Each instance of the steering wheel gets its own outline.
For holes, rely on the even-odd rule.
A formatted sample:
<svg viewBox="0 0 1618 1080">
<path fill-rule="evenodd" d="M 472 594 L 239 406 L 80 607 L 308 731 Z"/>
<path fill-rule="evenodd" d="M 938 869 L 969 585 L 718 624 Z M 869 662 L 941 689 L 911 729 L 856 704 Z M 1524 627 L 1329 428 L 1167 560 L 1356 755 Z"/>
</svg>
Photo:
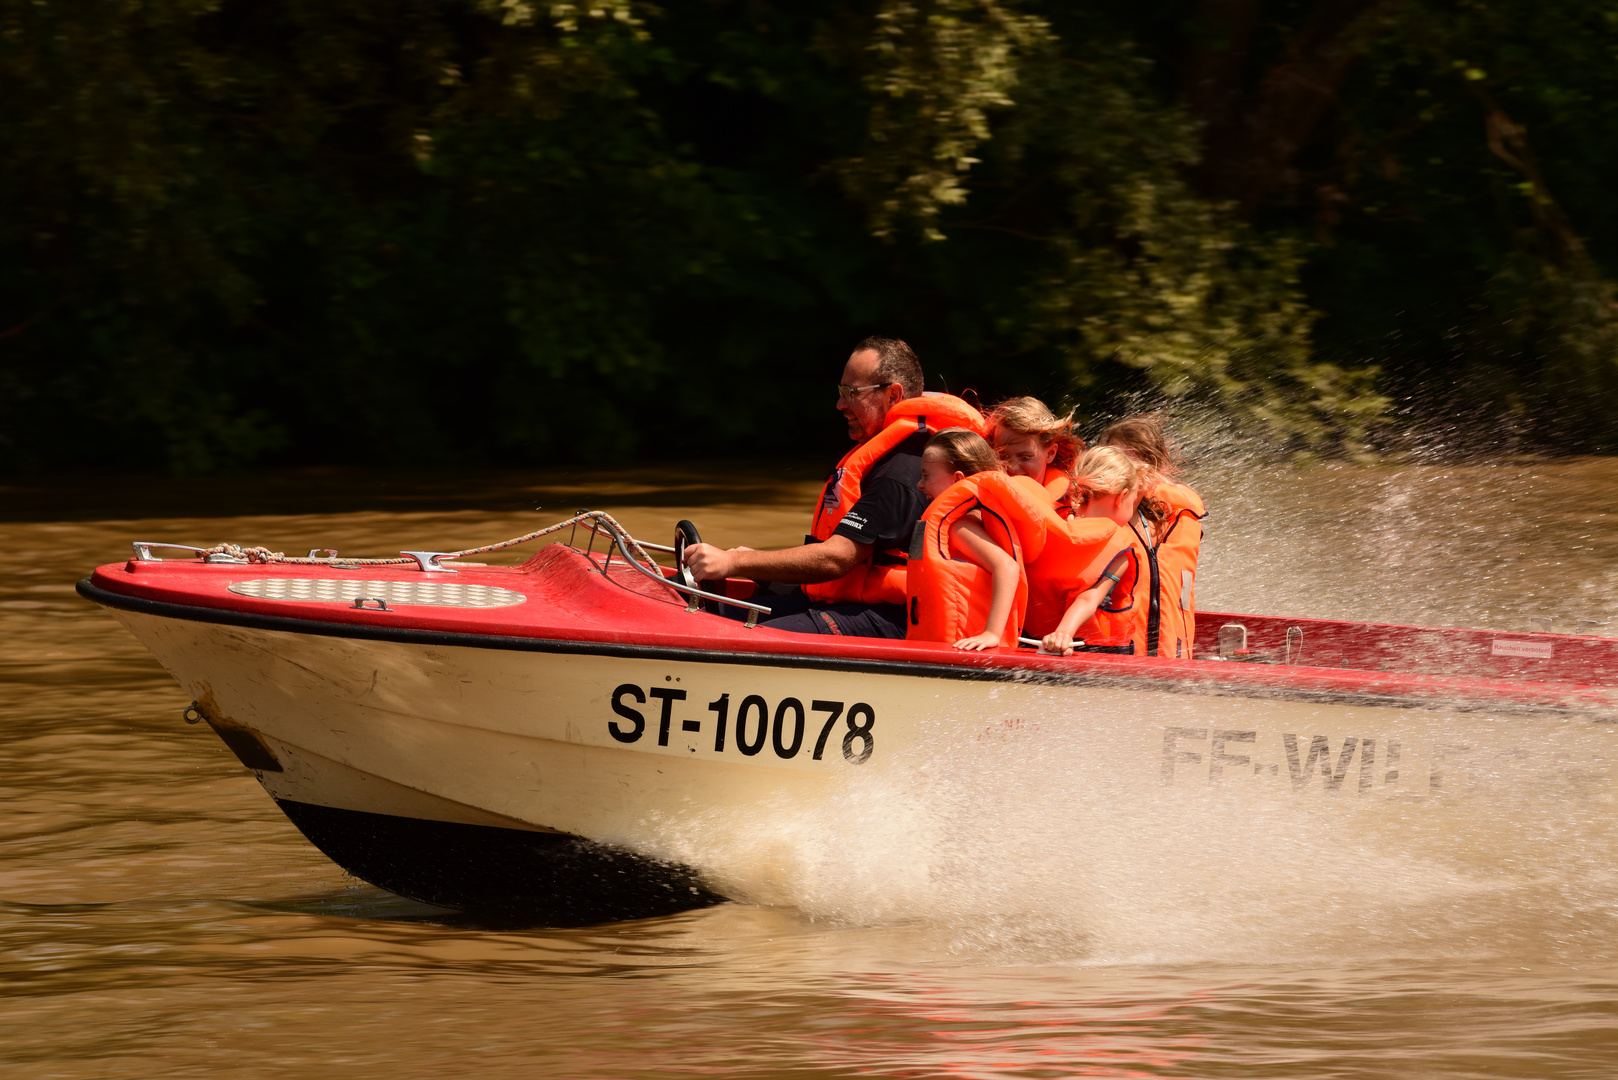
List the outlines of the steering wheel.
<svg viewBox="0 0 1618 1080">
<path fill-rule="evenodd" d="M 684 558 L 687 545 L 698 544 L 702 542 L 696 526 L 688 520 L 681 519 L 676 525 L 673 543 L 677 574 L 682 584 L 692 588 L 700 588 L 686 564 Z"/>
<path fill-rule="evenodd" d="M 697 527 L 688 520 L 680 520 L 676 526 L 674 544 L 674 555 L 677 566 L 677 573 L 682 584 L 708 592 L 724 596 L 725 581 L 711 581 L 697 582 L 684 561 L 685 550 L 689 545 L 702 543 Z M 701 604 L 705 610 L 718 613 L 719 605 L 717 601 L 702 599 Z"/>
</svg>

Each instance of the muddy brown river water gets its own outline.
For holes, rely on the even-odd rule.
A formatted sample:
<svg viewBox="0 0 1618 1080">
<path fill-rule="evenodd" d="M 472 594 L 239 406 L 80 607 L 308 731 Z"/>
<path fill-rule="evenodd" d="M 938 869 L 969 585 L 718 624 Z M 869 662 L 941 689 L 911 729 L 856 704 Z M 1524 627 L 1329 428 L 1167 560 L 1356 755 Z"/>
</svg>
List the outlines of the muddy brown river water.
<svg viewBox="0 0 1618 1080">
<path fill-rule="evenodd" d="M 800 537 L 816 484 L 812 469 L 706 465 L 660 472 L 412 478 L 338 471 L 191 481 L 133 479 L 0 488 L 0 716 L 0 1073 L 32 1077 L 310 1076 L 1437 1077 L 1608 1078 L 1618 1074 L 1618 866 L 1552 841 L 1519 865 L 1458 868 L 1355 855 L 1329 838 L 1257 837 L 1217 859 L 1191 857 L 1242 823 L 1187 820 L 1147 845 L 1070 826 L 1028 761 L 980 762 L 947 823 L 973 858 L 939 873 L 896 836 L 877 861 L 830 868 L 789 907 L 729 904 L 668 918 L 571 930 L 481 926 L 350 880 L 299 835 L 207 728 L 182 724 L 183 692 L 109 616 L 75 596 L 72 584 L 97 564 L 125 558 L 130 539 L 262 543 L 288 552 L 330 546 L 351 554 L 456 548 L 515 535 L 584 506 L 610 511 L 639 536 L 664 542 L 678 517 L 691 517 L 713 543 L 780 546 Z M 1618 633 L 1618 460 L 1365 468 L 1238 467 L 1194 476 L 1212 509 L 1198 595 L 1201 608 L 1522 630 L 1550 618 L 1556 630 Z M 1064 852 L 1101 847 L 1144 885 L 1129 912 L 1065 867 Z M 1002 807 L 1032 794 L 1049 800 L 1049 849 L 1040 860 L 995 832 Z M 895 908 L 880 881 L 895 866 L 908 872 L 906 902 Z M 1189 857 L 1165 868 L 1165 842 Z"/>
</svg>

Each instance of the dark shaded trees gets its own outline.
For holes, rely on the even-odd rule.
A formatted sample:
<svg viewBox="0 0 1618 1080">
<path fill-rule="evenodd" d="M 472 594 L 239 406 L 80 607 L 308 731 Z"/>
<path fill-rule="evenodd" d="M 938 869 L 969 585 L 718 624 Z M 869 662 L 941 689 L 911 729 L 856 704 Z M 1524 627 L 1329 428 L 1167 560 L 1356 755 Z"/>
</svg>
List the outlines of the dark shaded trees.
<svg viewBox="0 0 1618 1080">
<path fill-rule="evenodd" d="M 1613 131 L 1612 57 L 1618 50 L 1618 7 L 1557 0 L 1165 0 L 1157 4 L 1025 5 L 1048 19 L 1045 48 L 1025 48 L 1013 69 L 1017 105 L 999 120 L 994 140 L 1013 149 L 972 167 L 991 204 L 1007 176 L 1040 176 L 1047 198 L 989 212 L 997 227 L 1020 227 L 1065 255 L 1068 271 L 1040 279 L 1045 340 L 1064 345 L 1079 384 L 1114 362 L 1141 369 L 1162 393 L 1195 394 L 1259 420 L 1294 445 L 1355 447 L 1391 400 L 1407 420 L 1380 426 L 1382 440 L 1587 451 L 1618 448 L 1618 311 L 1600 255 L 1612 241 L 1610 200 L 1599 194 Z M 1021 131 L 1040 129 L 1040 149 L 1060 148 L 1043 173 L 1028 171 L 1038 152 L 1013 160 Z M 965 207 L 921 222 L 936 234 L 983 226 Z M 893 4 L 923 22 L 972 3 Z M 1070 201 L 1070 215 L 1052 214 L 1053 198 Z M 1041 96 L 1041 81 L 1063 88 Z"/>
<path fill-rule="evenodd" d="M 1612 258 L 1611 201 L 1599 190 L 1611 160 L 1613 54 L 1618 47 L 1618 10 L 1609 4 L 1406 0 L 1314 0 L 1306 5 L 1254 0 L 1200 0 L 1190 21 L 1145 31 L 1183 58 L 1177 80 L 1179 96 L 1202 122 L 1202 156 L 1195 173 L 1200 190 L 1265 226 L 1314 233 L 1306 291 L 1324 318 L 1316 338 L 1321 359 L 1376 358 L 1384 371 L 1382 382 L 1426 434 L 1478 445 L 1609 451 L 1618 447 L 1618 337 L 1610 273 L 1583 238 L 1594 237 L 1597 255 Z"/>
<path fill-rule="evenodd" d="M 79 6 L 0 0 L 0 451 L 10 469 L 122 459 L 192 470 L 263 461 L 470 460 L 790 451 L 824 428 L 826 367 L 861 333 L 896 332 L 915 340 L 942 385 L 1063 396 L 1090 410 L 1119 390 L 1193 397 L 1261 423 L 1285 446 L 1352 452 L 1403 428 L 1454 429 L 1458 415 L 1539 448 L 1618 447 L 1618 335 L 1606 264 L 1618 226 L 1603 180 L 1612 173 L 1618 11 L 1605 4 L 1391 0 L 1198 0 L 1070 5 L 1008 0 L 862 0 L 806 9 L 762 0 L 540 7 L 483 0 L 367 0 L 335 7 L 298 0 L 112 0 Z"/>
</svg>

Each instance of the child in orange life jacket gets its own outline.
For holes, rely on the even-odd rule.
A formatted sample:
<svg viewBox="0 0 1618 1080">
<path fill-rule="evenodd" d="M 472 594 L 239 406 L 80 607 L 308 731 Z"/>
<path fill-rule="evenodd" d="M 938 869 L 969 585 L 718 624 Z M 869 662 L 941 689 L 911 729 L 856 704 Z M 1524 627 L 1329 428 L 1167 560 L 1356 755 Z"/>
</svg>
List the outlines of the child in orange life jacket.
<svg viewBox="0 0 1618 1080">
<path fill-rule="evenodd" d="M 1173 481 L 1179 465 L 1158 416 L 1149 414 L 1124 419 L 1110 426 L 1101 437 L 1100 444 L 1119 448 L 1147 474 L 1143 489 L 1168 511 L 1154 523 L 1151 539 L 1149 577 L 1157 579 L 1157 593 L 1147 597 L 1147 627 L 1142 642 L 1145 654 L 1190 658 L 1195 637 L 1195 582 L 1205 510 L 1201 497 L 1189 486 Z"/>
<path fill-rule="evenodd" d="M 1079 462 L 1073 488 L 1078 517 L 1105 517 L 1124 527 L 1161 518 L 1165 512 L 1161 504 L 1143 496 L 1143 487 L 1148 475 L 1116 447 L 1097 447 L 1086 452 Z M 1132 612 L 1128 597 L 1119 595 L 1120 603 L 1109 604 L 1117 613 L 1103 625 L 1097 617 L 1119 586 L 1133 590 L 1146 543 L 1138 539 L 1130 549 L 1120 552 L 1097 580 L 1074 596 L 1056 628 L 1042 639 L 1041 650 L 1068 656 L 1074 649 L 1074 639 L 1081 627 L 1110 636 L 1122 629 L 1132 638 L 1142 612 Z M 1152 533 L 1148 525 L 1143 531 L 1148 538 Z"/>
<path fill-rule="evenodd" d="M 1074 430 L 1071 416 L 1058 419 L 1042 401 L 1025 396 L 1007 399 L 994 407 L 987 417 L 990 438 L 1006 472 L 1011 476 L 1026 475 L 1047 488 L 1063 517 L 1074 517 L 1070 497 L 1070 484 L 1079 454 L 1085 450 L 1083 441 Z"/>
<path fill-rule="evenodd" d="M 949 526 L 948 538 L 951 551 L 992 573 L 993 592 L 982 632 L 954 641 L 953 647 L 964 650 L 981 650 L 1002 646 L 1007 623 L 1012 616 L 1021 572 L 1016 559 L 994 541 L 983 527 L 980 514 L 975 511 L 964 515 Z M 959 481 L 982 472 L 1001 471 L 998 457 L 987 441 L 975 433 L 962 428 L 951 428 L 932 436 L 922 454 L 919 490 L 930 500 L 935 500 Z"/>
<path fill-rule="evenodd" d="M 1106 429 L 1097 445 L 1118 448 L 1142 471 L 1142 490 L 1148 496 L 1164 503 L 1166 509 L 1171 511 L 1183 503 L 1195 502 L 1198 517 L 1204 516 L 1201 511 L 1201 501 L 1194 490 L 1171 479 L 1178 473 L 1179 460 L 1171 447 L 1160 417 L 1153 414 L 1146 414 L 1113 423 Z M 1172 515 L 1166 515 L 1157 524 L 1157 542 L 1162 543 L 1163 534 L 1172 523 Z"/>
</svg>

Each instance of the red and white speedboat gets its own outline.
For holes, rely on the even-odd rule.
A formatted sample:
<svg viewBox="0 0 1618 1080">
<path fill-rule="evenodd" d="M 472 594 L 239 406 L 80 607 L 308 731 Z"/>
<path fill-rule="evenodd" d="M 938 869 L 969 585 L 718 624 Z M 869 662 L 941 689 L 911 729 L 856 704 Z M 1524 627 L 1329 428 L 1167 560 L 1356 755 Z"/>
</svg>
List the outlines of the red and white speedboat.
<svg viewBox="0 0 1618 1080">
<path fill-rule="evenodd" d="M 756 859 L 697 861 L 670 840 L 685 824 L 725 822 L 767 832 L 775 821 L 814 822 L 857 781 L 888 773 L 902 783 L 915 760 L 1005 739 L 1048 754 L 1042 734 L 1062 730 L 1061 752 L 1104 762 L 1107 776 L 1159 799 L 1326 800 L 1363 836 L 1382 830 L 1403 845 L 1528 843 L 1478 808 L 1532 790 L 1607 817 L 1618 786 L 1618 639 L 1536 633 L 1522 634 L 1200 613 L 1196 659 L 1042 655 L 1030 649 L 964 654 L 944 645 L 787 634 L 714 613 L 715 596 L 661 568 L 605 514 L 570 520 L 579 543 L 552 543 L 519 566 L 479 565 L 423 551 L 398 560 L 291 559 L 219 549 L 160 559 L 151 543 L 79 583 L 80 594 L 112 611 L 175 675 L 205 719 L 310 841 L 354 875 L 399 893 L 443 905 L 523 912 L 558 924 L 657 914 L 727 897 L 769 899 L 774 868 Z M 726 599 L 742 608 L 752 585 L 728 582 Z M 1052 761 L 1083 782 L 1083 761 Z"/>
</svg>

